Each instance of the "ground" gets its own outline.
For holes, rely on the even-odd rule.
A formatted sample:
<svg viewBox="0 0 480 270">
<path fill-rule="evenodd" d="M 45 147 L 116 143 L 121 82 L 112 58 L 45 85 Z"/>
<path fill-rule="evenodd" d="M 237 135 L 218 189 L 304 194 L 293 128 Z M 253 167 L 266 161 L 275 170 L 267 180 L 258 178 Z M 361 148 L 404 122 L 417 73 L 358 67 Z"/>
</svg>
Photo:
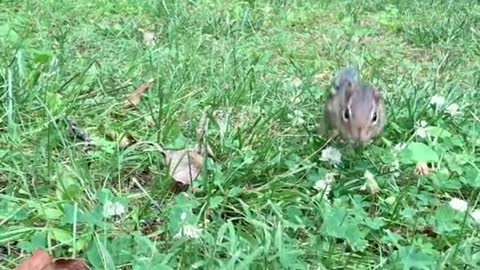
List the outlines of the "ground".
<svg viewBox="0 0 480 270">
<path fill-rule="evenodd" d="M 35 250 L 42 249 L 57 258 L 85 258 L 93 269 L 479 269 L 480 263 L 478 224 L 480 124 L 479 118 L 480 50 L 480 7 L 476 1 L 396 1 L 380 0 L 358 1 L 273 0 L 259 1 L 138 1 L 134 0 L 42 1 L 9 0 L 0 2 L 0 117 L 0 269 L 11 269 L 30 257 Z M 385 97 L 388 120 L 383 136 L 362 150 L 318 134 L 334 74 L 348 65 L 358 65 L 364 81 L 379 87 Z M 199 156 L 202 172 L 190 188 L 177 186 L 169 171 L 164 152 L 194 149 L 199 141 L 210 146 L 211 155 Z M 151 86 L 138 104 L 126 106 L 128 96 L 152 79 Z M 337 148 L 342 158 L 338 165 L 325 160 L 326 153 Z"/>
</svg>

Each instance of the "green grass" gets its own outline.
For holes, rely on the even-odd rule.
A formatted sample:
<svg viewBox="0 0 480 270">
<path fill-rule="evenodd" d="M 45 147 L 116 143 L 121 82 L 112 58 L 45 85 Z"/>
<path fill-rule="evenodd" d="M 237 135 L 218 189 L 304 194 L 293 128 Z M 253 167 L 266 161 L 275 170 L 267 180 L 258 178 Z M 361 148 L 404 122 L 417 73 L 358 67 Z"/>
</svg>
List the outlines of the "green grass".
<svg viewBox="0 0 480 270">
<path fill-rule="evenodd" d="M 41 247 L 56 257 L 84 257 L 94 269 L 478 269 L 480 262 L 478 224 L 468 215 L 451 209 L 448 203 L 453 196 L 467 201 L 471 211 L 479 207 L 480 83 L 480 6 L 474 1 L 317 1 L 313 0 L 217 1 L 213 0 L 181 1 L 94 0 L 90 1 L 9 1 L 0 2 L 0 192 L 0 269 L 12 269 Z M 385 89 L 389 120 L 383 137 L 363 151 L 353 151 L 349 146 L 320 137 L 316 131 L 323 114 L 323 107 L 334 73 L 352 62 L 360 65 L 364 79 Z M 155 143 L 166 149 L 189 149 L 197 143 L 196 131 L 203 113 L 209 117 L 206 139 L 214 154 L 205 165 L 205 172 L 186 193 L 173 189 L 164 156 L 147 145 Z M 428 160 L 426 152 L 395 155 L 395 144 L 420 142 L 438 158 L 429 177 L 415 174 L 416 161 Z M 99 145 L 89 151 L 70 138 L 65 119 L 75 120 Z M 128 95 L 152 77 L 155 82 L 137 110 L 122 107 Z M 462 114 L 453 117 L 429 105 L 432 95 L 444 96 L 448 104 L 457 103 Z M 313 186 L 331 172 L 338 173 L 327 203 Z M 335 168 L 320 159 L 321 152 L 328 144 L 341 150 L 343 163 Z M 125 204 L 128 213 L 115 219 L 105 217 L 101 212 L 108 200 Z M 184 222 L 203 229 L 198 239 L 174 238 Z M 439 130 L 429 140 L 416 137 L 414 133 L 420 119 Z M 374 175 L 381 191 L 374 195 L 362 189 L 366 169 Z M 123 150 L 111 136 L 131 135 L 139 144 Z M 156 46 L 145 46 L 140 28 L 155 33 Z"/>
</svg>

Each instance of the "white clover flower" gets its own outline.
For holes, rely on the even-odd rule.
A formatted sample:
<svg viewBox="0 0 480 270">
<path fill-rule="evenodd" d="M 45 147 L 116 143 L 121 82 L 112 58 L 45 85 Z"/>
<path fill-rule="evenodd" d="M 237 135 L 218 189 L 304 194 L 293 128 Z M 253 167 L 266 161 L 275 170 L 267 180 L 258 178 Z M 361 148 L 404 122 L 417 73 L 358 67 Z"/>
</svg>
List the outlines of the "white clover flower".
<svg viewBox="0 0 480 270">
<path fill-rule="evenodd" d="M 364 174 L 364 177 L 366 180 L 365 184 L 361 187 L 361 190 L 366 190 L 368 187 L 369 192 L 372 194 L 376 194 L 380 189 L 377 182 L 376 181 L 373 174 L 370 171 L 366 170 Z"/>
<path fill-rule="evenodd" d="M 400 164 L 398 159 L 396 159 L 393 163 L 393 168 L 392 166 L 391 171 L 393 171 L 393 174 L 391 174 L 395 177 L 399 177 L 400 175 L 400 171 L 399 173 L 400 168 Z"/>
<path fill-rule="evenodd" d="M 328 190 L 324 193 L 328 193 L 329 190 L 335 181 L 335 176 L 338 174 L 334 173 L 327 173 L 324 178 L 320 180 L 315 183 L 314 188 L 315 189 L 320 192 L 324 192 L 322 191 L 326 189 Z"/>
<path fill-rule="evenodd" d="M 298 96 L 291 97 L 289 100 L 291 104 L 298 104 L 302 101 L 301 97 L 297 95 Z"/>
<path fill-rule="evenodd" d="M 270 15 L 272 12 L 272 7 L 270 5 L 266 5 L 263 9 L 264 13 L 264 16 Z"/>
<path fill-rule="evenodd" d="M 324 192 L 326 195 L 330 193 L 331 189 L 331 184 L 324 180 L 320 180 L 315 183 L 314 188 L 315 189 L 321 193 Z M 324 191 L 325 189 L 325 193 Z"/>
<path fill-rule="evenodd" d="M 368 180 L 366 181 L 375 181 L 374 176 L 369 170 L 366 170 L 364 174 L 364 178 Z"/>
<path fill-rule="evenodd" d="M 434 105 L 438 109 L 442 107 L 445 103 L 445 99 L 444 97 L 435 95 L 435 96 L 432 97 L 430 101 L 430 104 Z"/>
<path fill-rule="evenodd" d="M 302 111 L 298 110 L 296 110 L 293 112 L 293 116 L 292 114 L 288 114 L 288 116 L 291 120 L 292 118 L 293 124 L 294 126 L 301 125 L 305 123 L 305 120 L 303 119 L 304 115 Z"/>
<path fill-rule="evenodd" d="M 318 197 L 322 196 L 322 199 L 326 200 L 328 203 L 329 201 L 328 197 L 331 192 L 331 190 L 332 186 L 325 181 L 320 180 L 316 182 L 314 188 L 319 191 L 316 197 Z"/>
<path fill-rule="evenodd" d="M 296 77 L 297 78 L 294 78 L 292 82 L 294 87 L 298 88 L 302 83 L 302 80 L 300 78 Z"/>
<path fill-rule="evenodd" d="M 200 237 L 202 230 L 194 226 L 189 224 L 185 224 L 180 230 L 174 237 L 174 239 L 177 239 L 182 237 L 185 236 L 190 239 L 197 239 Z"/>
<path fill-rule="evenodd" d="M 475 209 L 477 210 L 474 210 L 471 214 L 472 217 L 476 223 L 480 224 L 480 209 Z"/>
<path fill-rule="evenodd" d="M 320 159 L 322 161 L 326 161 L 332 164 L 333 165 L 339 165 L 337 164 L 341 163 L 341 154 L 339 150 L 333 147 L 332 147 L 329 146 L 322 150 L 322 151 Z"/>
<path fill-rule="evenodd" d="M 456 104 L 454 103 L 450 105 L 445 109 L 446 113 L 450 114 L 452 116 L 456 116 L 460 114 L 461 113 L 459 109 L 459 106 Z"/>
<path fill-rule="evenodd" d="M 406 148 L 407 144 L 405 143 L 398 143 L 400 144 L 396 144 L 393 148 L 393 152 L 395 159 L 393 162 L 392 166 L 389 171 L 393 171 L 393 176 L 395 177 L 399 177 L 400 175 L 400 173 L 398 172 L 400 168 L 400 164 L 398 159 L 397 158 L 398 154 L 403 150 Z"/>
<path fill-rule="evenodd" d="M 464 212 L 466 211 L 468 207 L 468 203 L 466 201 L 456 198 L 452 198 L 450 202 L 449 201 L 449 206 L 453 209 L 460 212 Z"/>
<path fill-rule="evenodd" d="M 331 191 L 331 189 L 335 181 L 335 176 L 338 174 L 334 173 L 327 173 L 324 178 L 320 180 L 315 183 L 314 187 L 318 192 L 317 196 L 319 196 L 323 195 L 322 199 L 327 200 L 325 201 L 329 202 L 328 197 Z"/>
<path fill-rule="evenodd" d="M 431 104 L 435 106 L 437 110 L 444 110 L 446 113 L 451 115 L 452 116 L 456 116 L 460 114 L 459 106 L 456 104 L 455 103 L 451 104 L 445 108 L 446 102 L 445 98 L 441 96 L 436 96 L 436 95 L 431 98 L 430 103 Z"/>
<path fill-rule="evenodd" d="M 398 143 L 400 144 L 396 144 L 393 149 L 395 153 L 397 153 L 401 151 L 406 148 L 407 144 L 406 146 L 406 143 Z"/>
<path fill-rule="evenodd" d="M 429 136 L 428 127 L 428 123 L 426 121 L 422 120 L 420 122 L 416 124 L 416 130 L 415 132 L 416 136 L 420 137 L 421 138 L 425 138 Z"/>
<path fill-rule="evenodd" d="M 112 203 L 111 201 L 107 201 L 104 207 L 104 209 L 103 213 L 104 217 L 109 218 L 115 216 L 120 216 L 126 213 L 126 209 L 125 208 L 122 204 L 118 202 Z"/>
</svg>

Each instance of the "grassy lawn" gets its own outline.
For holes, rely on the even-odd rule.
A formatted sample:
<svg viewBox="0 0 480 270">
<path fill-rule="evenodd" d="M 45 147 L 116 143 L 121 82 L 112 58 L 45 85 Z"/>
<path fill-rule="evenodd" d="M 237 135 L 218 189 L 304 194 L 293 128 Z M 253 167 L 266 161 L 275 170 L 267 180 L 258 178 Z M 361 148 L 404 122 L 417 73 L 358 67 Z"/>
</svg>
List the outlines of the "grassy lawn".
<svg viewBox="0 0 480 270">
<path fill-rule="evenodd" d="M 479 205 L 480 87 L 480 5 L 475 1 L 395 1 L 391 0 L 343 1 L 292 0 L 238 1 L 201 0 L 183 1 L 95 0 L 85 1 L 49 0 L 40 1 L 8 0 L 0 3 L 0 269 L 13 269 L 40 248 L 57 258 L 85 258 L 93 269 L 480 269 Z M 351 63 L 360 66 L 364 80 L 382 88 L 386 100 L 388 121 L 383 137 L 361 151 L 317 133 L 334 74 Z M 200 141 L 211 149 L 209 157 L 202 151 L 201 173 L 189 189 L 176 185 L 163 150 L 176 151 L 194 149 Z M 150 80 L 154 80 L 138 106 L 126 106 L 129 95 Z M 321 158 L 328 146 L 340 150 L 341 162 L 335 166 Z"/>
</svg>

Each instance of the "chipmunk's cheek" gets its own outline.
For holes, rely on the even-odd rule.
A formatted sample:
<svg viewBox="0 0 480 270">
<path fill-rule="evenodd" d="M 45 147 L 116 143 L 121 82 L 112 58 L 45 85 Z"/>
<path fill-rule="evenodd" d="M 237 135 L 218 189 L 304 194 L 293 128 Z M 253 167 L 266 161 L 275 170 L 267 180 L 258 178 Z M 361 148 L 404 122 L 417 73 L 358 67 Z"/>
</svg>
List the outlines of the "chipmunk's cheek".
<svg viewBox="0 0 480 270">
<path fill-rule="evenodd" d="M 349 136 L 351 140 L 358 140 L 359 138 L 359 132 L 357 128 L 355 127 L 350 127 L 349 130 Z"/>
</svg>

